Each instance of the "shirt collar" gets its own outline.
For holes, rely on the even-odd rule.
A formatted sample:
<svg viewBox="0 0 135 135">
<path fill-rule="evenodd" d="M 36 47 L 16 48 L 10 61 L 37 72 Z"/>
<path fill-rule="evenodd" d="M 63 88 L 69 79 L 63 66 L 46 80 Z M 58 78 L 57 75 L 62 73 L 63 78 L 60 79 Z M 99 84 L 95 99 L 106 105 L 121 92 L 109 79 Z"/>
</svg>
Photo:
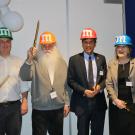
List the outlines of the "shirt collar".
<svg viewBox="0 0 135 135">
<path fill-rule="evenodd" d="M 94 59 L 94 54 L 93 53 L 90 55 L 88 55 L 85 51 L 84 53 L 84 59 L 89 60 L 89 56 L 91 56 L 91 59 Z"/>
<path fill-rule="evenodd" d="M 10 54 L 9 56 L 5 58 L 1 56 L 0 55 L 0 60 L 6 60 L 10 58 L 11 56 Z"/>
</svg>

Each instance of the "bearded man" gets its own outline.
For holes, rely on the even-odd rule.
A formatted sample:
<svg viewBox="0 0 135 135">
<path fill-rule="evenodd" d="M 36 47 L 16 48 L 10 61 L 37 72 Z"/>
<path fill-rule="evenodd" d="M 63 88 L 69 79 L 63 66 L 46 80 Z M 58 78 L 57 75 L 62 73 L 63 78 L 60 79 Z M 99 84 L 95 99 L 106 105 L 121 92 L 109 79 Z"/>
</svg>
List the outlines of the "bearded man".
<svg viewBox="0 0 135 135">
<path fill-rule="evenodd" d="M 40 41 L 38 49 L 35 47 L 30 48 L 28 51 L 28 55 L 26 61 L 22 66 L 20 70 L 20 75 L 22 79 L 23 80 L 28 81 L 32 81 L 31 85 L 32 107 L 32 130 L 33 135 L 46 135 L 48 131 L 49 135 L 63 135 L 63 120 L 64 116 L 67 116 L 69 112 L 69 104 L 68 87 L 66 82 L 67 74 L 67 67 L 66 63 L 59 52 L 56 46 L 56 39 L 53 33 L 49 32 L 45 32 L 40 35 Z"/>
</svg>

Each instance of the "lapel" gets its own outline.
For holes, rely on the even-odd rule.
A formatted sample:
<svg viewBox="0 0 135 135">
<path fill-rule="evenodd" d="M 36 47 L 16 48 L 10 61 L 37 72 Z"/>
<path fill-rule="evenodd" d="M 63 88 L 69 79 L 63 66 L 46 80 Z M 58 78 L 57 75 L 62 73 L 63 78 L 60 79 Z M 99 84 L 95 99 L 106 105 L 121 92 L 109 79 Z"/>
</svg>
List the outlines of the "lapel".
<svg viewBox="0 0 135 135">
<path fill-rule="evenodd" d="M 94 53 L 94 55 L 97 67 L 97 72 L 98 70 L 98 66 L 101 61 L 100 60 L 100 56 L 96 53 Z"/>
<path fill-rule="evenodd" d="M 99 60 L 99 55 L 98 57 L 97 53 L 94 53 L 94 56 L 95 58 L 97 64 Z"/>
<path fill-rule="evenodd" d="M 96 80 L 96 84 L 98 84 L 101 77 L 99 74 L 100 70 L 102 70 L 102 67 L 100 65 L 101 60 L 99 55 L 96 53 L 94 53 L 95 60 L 97 68 L 97 75 Z"/>
<path fill-rule="evenodd" d="M 78 58 L 80 68 L 81 68 L 80 72 L 81 72 L 86 82 L 88 81 L 87 78 L 87 73 L 85 63 L 84 57 L 84 53 L 80 53 L 79 56 L 79 60 Z"/>
<path fill-rule="evenodd" d="M 112 66 L 113 74 L 115 81 L 117 81 L 118 73 L 118 59 L 117 61 L 116 57 L 112 63 Z"/>
<path fill-rule="evenodd" d="M 135 63 L 134 59 L 131 59 L 130 61 L 130 65 L 129 76 L 131 76 Z"/>
</svg>

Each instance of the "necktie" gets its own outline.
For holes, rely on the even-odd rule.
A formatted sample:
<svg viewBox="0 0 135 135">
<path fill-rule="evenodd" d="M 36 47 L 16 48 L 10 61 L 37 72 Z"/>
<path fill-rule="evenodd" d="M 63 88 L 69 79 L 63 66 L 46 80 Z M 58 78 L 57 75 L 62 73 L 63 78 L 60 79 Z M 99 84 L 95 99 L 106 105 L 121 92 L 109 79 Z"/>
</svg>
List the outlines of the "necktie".
<svg viewBox="0 0 135 135">
<path fill-rule="evenodd" d="M 94 85 L 93 76 L 93 72 L 92 63 L 91 56 L 89 56 L 88 69 L 88 77 L 89 89 L 91 89 Z"/>
</svg>

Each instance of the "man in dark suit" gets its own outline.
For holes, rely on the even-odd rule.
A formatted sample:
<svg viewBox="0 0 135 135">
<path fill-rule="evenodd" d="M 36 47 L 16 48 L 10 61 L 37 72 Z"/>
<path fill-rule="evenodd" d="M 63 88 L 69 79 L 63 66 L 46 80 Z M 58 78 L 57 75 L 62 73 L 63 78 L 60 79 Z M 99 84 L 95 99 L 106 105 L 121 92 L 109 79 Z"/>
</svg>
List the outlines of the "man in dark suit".
<svg viewBox="0 0 135 135">
<path fill-rule="evenodd" d="M 105 114 L 107 106 L 106 103 L 104 92 L 106 75 L 107 70 L 106 65 L 106 61 L 104 56 L 94 52 L 94 49 L 96 45 L 96 41 L 97 37 L 96 35 L 96 31 L 90 28 L 86 28 L 82 31 L 81 36 L 83 52 L 78 54 L 71 57 L 69 61 L 68 74 L 68 80 L 67 80 L 69 85 L 73 90 L 73 92 L 71 98 L 71 104 L 70 102 L 71 111 L 75 113 L 77 117 L 77 123 L 78 135 L 89 135 L 89 127 L 91 127 L 91 135 L 103 135 L 104 126 Z"/>
</svg>

